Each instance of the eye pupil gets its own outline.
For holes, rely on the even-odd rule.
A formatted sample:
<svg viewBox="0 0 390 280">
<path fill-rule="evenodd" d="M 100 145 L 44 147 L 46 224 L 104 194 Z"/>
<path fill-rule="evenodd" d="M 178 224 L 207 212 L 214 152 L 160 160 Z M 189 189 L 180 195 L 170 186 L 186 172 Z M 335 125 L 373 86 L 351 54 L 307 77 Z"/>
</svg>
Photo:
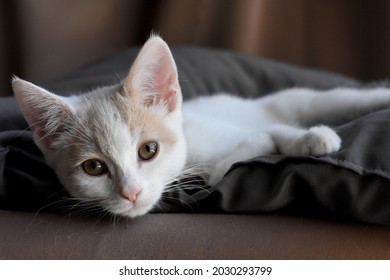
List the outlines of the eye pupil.
<svg viewBox="0 0 390 280">
<path fill-rule="evenodd" d="M 105 165 L 101 160 L 95 159 L 90 159 L 82 163 L 82 167 L 84 171 L 88 174 L 92 176 L 99 176 L 105 173 L 106 173 L 107 169 Z"/>
<path fill-rule="evenodd" d="M 138 154 L 140 159 L 145 160 L 149 160 L 156 156 L 158 150 L 158 146 L 157 142 L 153 141 L 151 141 L 144 143 L 139 149 Z"/>
<path fill-rule="evenodd" d="M 95 170 L 100 168 L 101 166 L 102 165 L 98 162 L 96 161 L 92 161 L 94 162 L 91 162 L 91 168 Z"/>
</svg>

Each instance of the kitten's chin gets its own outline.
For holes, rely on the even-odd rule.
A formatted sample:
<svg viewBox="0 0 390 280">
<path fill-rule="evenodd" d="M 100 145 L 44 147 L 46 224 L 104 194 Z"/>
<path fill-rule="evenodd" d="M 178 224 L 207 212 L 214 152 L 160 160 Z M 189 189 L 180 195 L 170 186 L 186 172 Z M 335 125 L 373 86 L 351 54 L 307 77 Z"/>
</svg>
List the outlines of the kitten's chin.
<svg viewBox="0 0 390 280">
<path fill-rule="evenodd" d="M 104 205 L 103 207 L 111 213 L 115 215 L 117 215 L 125 217 L 133 218 L 147 214 L 147 213 L 153 209 L 158 200 L 158 197 L 157 199 L 153 199 L 153 201 L 147 200 L 149 201 L 142 200 L 136 201 L 134 204 L 130 202 L 123 199 L 119 199 L 119 200 L 114 202 L 110 205 Z"/>
<path fill-rule="evenodd" d="M 124 207 L 121 209 L 109 210 L 112 214 L 130 218 L 133 218 L 141 216 L 147 214 L 153 207 L 148 208 L 140 207 L 130 207 L 130 209 L 125 209 L 128 207 Z"/>
</svg>

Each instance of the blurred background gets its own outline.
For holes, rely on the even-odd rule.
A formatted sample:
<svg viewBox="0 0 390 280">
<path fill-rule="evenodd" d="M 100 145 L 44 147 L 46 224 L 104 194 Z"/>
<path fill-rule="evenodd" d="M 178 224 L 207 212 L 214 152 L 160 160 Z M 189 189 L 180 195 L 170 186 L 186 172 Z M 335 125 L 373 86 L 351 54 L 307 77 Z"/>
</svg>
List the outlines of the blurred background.
<svg viewBox="0 0 390 280">
<path fill-rule="evenodd" d="M 170 44 L 188 44 L 227 49 L 252 54 L 259 55 L 295 64 L 339 72 L 363 80 L 383 80 L 390 76 L 390 1 L 384 0 L 181 0 L 0 0 L 0 95 L 10 94 L 9 84 L 11 73 L 35 82 L 51 80 L 66 75 L 83 65 L 122 48 L 142 44 L 148 37 L 151 31 L 156 31 Z"/>
</svg>

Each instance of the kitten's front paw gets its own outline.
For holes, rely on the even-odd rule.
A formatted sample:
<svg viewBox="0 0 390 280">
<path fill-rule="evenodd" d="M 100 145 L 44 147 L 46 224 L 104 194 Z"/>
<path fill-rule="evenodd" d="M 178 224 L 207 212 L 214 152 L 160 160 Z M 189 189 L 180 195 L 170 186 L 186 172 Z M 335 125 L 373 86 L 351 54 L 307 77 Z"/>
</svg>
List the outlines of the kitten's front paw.
<svg viewBox="0 0 390 280">
<path fill-rule="evenodd" d="M 297 141 L 297 146 L 299 153 L 299 155 L 304 156 L 319 156 L 331 153 L 336 152 L 340 149 L 341 145 L 341 140 L 334 130 L 326 126 L 317 126 L 311 128 L 301 137 Z"/>
</svg>

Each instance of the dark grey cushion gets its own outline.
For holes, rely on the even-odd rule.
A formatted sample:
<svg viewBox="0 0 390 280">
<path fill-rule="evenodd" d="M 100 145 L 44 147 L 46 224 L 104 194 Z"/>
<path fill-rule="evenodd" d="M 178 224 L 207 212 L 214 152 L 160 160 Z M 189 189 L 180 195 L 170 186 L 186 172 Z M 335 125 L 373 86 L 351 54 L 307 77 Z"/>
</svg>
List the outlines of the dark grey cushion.
<svg viewBox="0 0 390 280">
<path fill-rule="evenodd" d="M 190 189 L 172 192 L 164 202 L 163 211 L 180 212 L 189 212 L 260 213 L 274 211 L 280 211 L 310 215 L 331 215 L 335 217 L 355 219 L 368 222 L 390 224 L 390 208 L 387 203 L 390 199 L 389 171 L 390 167 L 390 148 L 388 143 L 390 138 L 390 110 L 384 110 L 363 117 L 349 123 L 337 127 L 343 141 L 342 150 L 334 154 L 316 158 L 310 157 L 262 156 L 235 164 L 222 181 L 213 188 L 201 186 Z M 339 75 L 290 65 L 261 58 L 223 51 L 185 46 L 172 47 L 178 67 L 180 83 L 186 99 L 200 95 L 207 95 L 222 91 L 249 97 L 261 96 L 285 88 L 297 86 L 326 89 L 338 86 L 362 86 L 358 81 Z M 45 164 L 40 153 L 31 140 L 31 136 L 13 98 L 1 98 L 0 103 L 0 208 L 9 209 L 36 210 L 44 206 L 46 210 L 58 209 L 65 204 L 59 201 L 66 194 L 53 173 Z M 98 86 L 116 83 L 125 76 L 139 48 L 131 48 L 112 55 L 88 66 L 63 79 L 42 85 L 55 92 L 64 95 L 85 91 Z"/>
</svg>

